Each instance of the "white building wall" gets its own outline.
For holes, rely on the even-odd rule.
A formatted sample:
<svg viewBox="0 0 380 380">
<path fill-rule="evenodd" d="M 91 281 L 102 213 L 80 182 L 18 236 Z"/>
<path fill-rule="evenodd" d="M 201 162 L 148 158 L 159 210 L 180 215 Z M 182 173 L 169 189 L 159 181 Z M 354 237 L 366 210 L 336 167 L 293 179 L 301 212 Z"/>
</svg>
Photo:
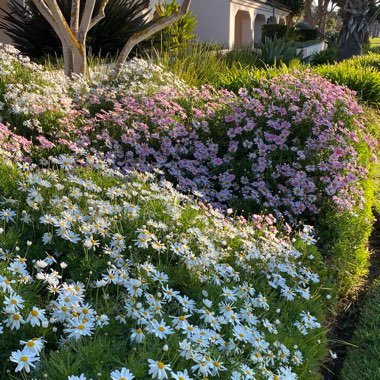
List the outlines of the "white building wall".
<svg viewBox="0 0 380 380">
<path fill-rule="evenodd" d="M 251 19 L 252 27 L 251 25 L 252 37 L 252 41 L 258 41 L 258 38 L 255 39 L 255 19 L 258 14 L 265 16 L 265 24 L 269 18 L 273 16 L 273 7 L 262 3 L 252 1 L 244 0 L 231 0 L 230 4 L 229 41 L 229 48 L 233 48 L 235 41 L 235 17 L 238 11 L 245 11 L 249 12 Z M 282 10 L 276 9 L 274 11 L 277 23 L 281 17 L 285 19 L 288 13 Z M 260 39 L 261 37 L 261 29 L 260 31 Z"/>
<path fill-rule="evenodd" d="M 230 32 L 229 28 L 230 20 L 230 0 L 192 0 L 190 8 L 197 20 L 197 26 L 196 33 L 199 37 L 200 41 L 207 42 L 216 42 L 228 45 L 230 37 Z"/>
<path fill-rule="evenodd" d="M 265 23 L 273 14 L 273 7 L 253 0 L 192 0 L 190 8 L 197 20 L 197 25 L 196 32 L 201 42 L 217 42 L 223 44 L 232 49 L 235 43 L 235 17 L 238 11 L 247 11 L 251 19 L 251 25 L 243 25 L 246 32 L 250 27 L 252 36 L 250 40 L 255 42 L 255 19 L 257 14 L 265 15 Z M 289 13 L 275 8 L 275 16 L 278 22 L 281 17 L 285 18 Z M 159 0 L 150 0 L 152 9 Z M 176 0 L 181 4 L 183 0 Z M 165 1 L 170 3 L 170 0 Z"/>
</svg>

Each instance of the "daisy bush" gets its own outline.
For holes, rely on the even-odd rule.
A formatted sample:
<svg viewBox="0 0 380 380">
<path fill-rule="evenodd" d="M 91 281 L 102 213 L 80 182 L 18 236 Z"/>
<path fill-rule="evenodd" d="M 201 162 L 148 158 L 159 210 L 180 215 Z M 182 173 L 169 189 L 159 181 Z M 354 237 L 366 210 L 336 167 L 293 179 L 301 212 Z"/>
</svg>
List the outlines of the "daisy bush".
<svg viewBox="0 0 380 380">
<path fill-rule="evenodd" d="M 0 174 L 2 196 L 0 210 L 0 269 L 1 334 L 0 357 L 4 372 L 13 377 L 65 379 L 69 378 L 151 378 L 200 379 L 205 378 L 238 379 L 295 379 L 314 375 L 318 358 L 309 353 L 324 351 L 324 334 L 320 324 L 320 298 L 327 293 L 321 289 L 319 276 L 313 269 L 319 266 L 320 259 L 315 248 L 312 228 L 306 225 L 292 240 L 276 230 L 273 217 L 256 217 L 255 223 L 233 218 L 175 190 L 168 181 L 155 179 L 155 175 L 132 173 L 121 175 L 95 159 L 88 158 L 85 164 L 93 169 L 75 169 L 74 159 L 51 158 L 48 169 L 40 169 L 30 164 L 1 164 Z"/>
<path fill-rule="evenodd" d="M 133 169 L 149 171 L 159 168 L 184 191 L 200 191 L 207 201 L 248 211 L 271 210 L 278 217 L 285 217 L 292 222 L 315 215 L 325 206 L 343 211 L 361 208 L 364 203 L 362 181 L 367 178 L 367 166 L 370 153 L 369 145 L 375 144 L 365 133 L 365 121 L 362 110 L 349 90 L 332 84 L 324 79 L 307 72 L 285 73 L 271 80 L 263 79 L 259 88 L 241 89 L 238 95 L 224 90 L 216 91 L 211 88 L 189 89 L 184 96 L 173 90 L 163 91 L 147 96 L 123 96 L 111 99 L 105 94 L 99 97 L 83 98 L 76 114 L 80 124 L 75 137 L 75 149 L 86 149 L 99 156 L 103 155 L 114 162 L 114 167 L 123 171 Z M 107 104 L 109 108 L 92 113 L 94 103 Z"/>
<path fill-rule="evenodd" d="M 33 132 L 16 129 L 11 118 L 19 113 L 11 99 L 20 97 L 19 91 L 12 95 L 13 82 L 5 92 L 6 106 L 10 110 L 9 125 L 2 126 L 0 137 L 9 146 L 26 151 L 35 161 L 50 154 L 87 152 L 112 161 L 113 167 L 124 173 L 129 170 L 152 171 L 159 169 L 184 192 L 197 191 L 203 194 L 205 200 L 215 204 L 252 212 L 270 211 L 295 223 L 301 219 L 313 220 L 323 207 L 348 212 L 363 207 L 364 195 L 362 183 L 367 177 L 367 169 L 370 152 L 369 146 L 374 144 L 366 134 L 364 113 L 350 90 L 333 84 L 309 72 L 295 72 L 282 74 L 270 79 L 263 78 L 258 88 L 241 89 L 237 95 L 232 92 L 205 87 L 200 89 L 190 88 L 170 74 L 165 74 L 159 67 L 136 60 L 126 66 L 121 76 L 115 80 L 109 80 L 107 73 L 93 73 L 89 81 L 80 80 L 67 84 L 63 79 L 39 91 L 32 87 L 32 92 L 42 92 L 41 98 L 48 106 L 26 107 L 20 113 L 25 117 L 31 113 L 33 117 L 23 122 Z M 48 109 L 51 102 L 55 105 L 53 122 L 38 114 L 35 108 Z M 28 70 L 36 70 L 43 79 L 47 74 L 40 69 L 25 63 Z M 29 87 L 20 86 L 20 92 L 25 95 Z M 54 101 L 58 93 L 64 94 L 59 101 Z"/>
<path fill-rule="evenodd" d="M 61 71 L 50 72 L 22 57 L 11 47 L 0 50 L 0 306 L 0 373 L 3 378 L 71 380 L 108 379 L 253 379 L 284 380 L 317 378 L 321 359 L 326 353 L 326 331 L 321 325 L 338 277 L 314 245 L 319 237 L 321 248 L 331 248 L 345 280 L 356 266 L 347 255 L 346 240 L 366 257 L 364 232 L 359 243 L 340 223 L 368 226 L 361 214 L 369 214 L 368 167 L 374 142 L 366 133 L 366 121 L 353 93 L 306 71 L 288 72 L 235 92 L 210 87 L 192 88 L 159 67 L 137 59 L 127 64 L 119 78 L 111 79 L 105 67 L 85 78 L 66 79 Z M 341 233 L 328 238 L 320 226 L 339 227 Z M 277 220 L 291 221 L 283 231 Z M 333 240 L 346 238 L 341 250 Z M 309 223 L 318 224 L 318 238 Z"/>
</svg>

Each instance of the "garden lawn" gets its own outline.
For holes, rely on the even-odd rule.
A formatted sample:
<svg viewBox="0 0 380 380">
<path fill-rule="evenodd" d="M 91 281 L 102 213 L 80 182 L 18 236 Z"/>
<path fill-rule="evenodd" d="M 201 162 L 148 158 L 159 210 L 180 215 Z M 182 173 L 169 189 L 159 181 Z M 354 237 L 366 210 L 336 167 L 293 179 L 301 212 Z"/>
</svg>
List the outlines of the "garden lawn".
<svg viewBox="0 0 380 380">
<path fill-rule="evenodd" d="M 361 315 L 358 326 L 352 339 L 342 372 L 340 378 L 342 380 L 352 380 L 356 379 L 365 380 L 380 379 L 380 373 L 379 359 L 380 355 L 380 303 L 380 282 L 376 281 L 373 285 L 368 297 L 368 299 L 363 307 L 360 311 Z"/>
<path fill-rule="evenodd" d="M 380 46 L 380 37 L 376 37 L 378 38 L 372 38 L 370 41 L 371 46 Z"/>
</svg>

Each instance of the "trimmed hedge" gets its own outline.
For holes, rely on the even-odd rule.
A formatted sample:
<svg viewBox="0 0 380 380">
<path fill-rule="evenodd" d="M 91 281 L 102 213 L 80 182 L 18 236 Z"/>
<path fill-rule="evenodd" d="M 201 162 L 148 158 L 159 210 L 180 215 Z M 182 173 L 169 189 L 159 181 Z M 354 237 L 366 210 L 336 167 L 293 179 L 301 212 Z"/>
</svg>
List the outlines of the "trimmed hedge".
<svg viewBox="0 0 380 380">
<path fill-rule="evenodd" d="M 284 38 L 286 35 L 288 31 L 288 27 L 286 25 L 276 24 L 266 24 L 262 25 L 262 42 L 264 42 L 267 37 L 272 39 L 275 37 L 280 38 Z"/>
</svg>

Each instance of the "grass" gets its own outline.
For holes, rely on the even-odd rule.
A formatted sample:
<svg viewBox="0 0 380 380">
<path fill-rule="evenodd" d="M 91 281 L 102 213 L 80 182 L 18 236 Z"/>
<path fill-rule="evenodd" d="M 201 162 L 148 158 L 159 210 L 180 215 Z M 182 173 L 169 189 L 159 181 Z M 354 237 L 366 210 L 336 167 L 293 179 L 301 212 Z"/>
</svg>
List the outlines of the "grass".
<svg viewBox="0 0 380 380">
<path fill-rule="evenodd" d="M 359 326 L 355 333 L 346 359 L 345 366 L 341 374 L 341 380 L 371 380 L 380 378 L 380 368 L 379 364 L 380 352 L 380 280 L 373 285 L 370 295 L 361 312 L 361 317 L 359 322 Z"/>
<path fill-rule="evenodd" d="M 376 162 L 374 166 L 374 185 L 375 193 L 374 197 L 375 199 L 374 203 L 374 207 L 378 215 L 379 214 L 380 216 L 380 162 Z"/>
<path fill-rule="evenodd" d="M 184 50 L 174 53 L 171 51 L 154 51 L 148 54 L 146 58 L 152 62 L 161 66 L 171 72 L 191 86 L 212 85 L 216 87 L 220 86 L 221 82 L 220 77 L 221 75 L 237 65 L 241 68 L 253 68 L 264 66 L 258 54 L 253 51 L 250 47 L 235 49 L 227 52 L 208 44 L 194 44 L 189 46 Z"/>
<path fill-rule="evenodd" d="M 378 38 L 372 38 L 370 41 L 371 46 L 380 46 L 380 37 L 376 37 Z"/>
<path fill-rule="evenodd" d="M 359 322 L 350 345 L 343 369 L 340 378 L 342 380 L 350 380 L 359 379 L 363 380 L 376 379 L 380 379 L 380 368 L 379 364 L 380 350 L 380 282 L 378 277 L 371 287 L 364 305 L 361 311 Z M 380 213 L 380 150 L 377 151 L 378 161 L 373 164 L 374 208 L 377 218 Z M 366 113 L 373 126 L 372 134 L 378 139 L 380 135 L 380 115 L 379 111 L 367 109 Z M 374 261 L 371 265 L 378 266 L 379 259 L 378 257 L 379 253 L 374 251 Z M 375 239 L 378 239 L 379 232 L 377 230 Z"/>
</svg>

